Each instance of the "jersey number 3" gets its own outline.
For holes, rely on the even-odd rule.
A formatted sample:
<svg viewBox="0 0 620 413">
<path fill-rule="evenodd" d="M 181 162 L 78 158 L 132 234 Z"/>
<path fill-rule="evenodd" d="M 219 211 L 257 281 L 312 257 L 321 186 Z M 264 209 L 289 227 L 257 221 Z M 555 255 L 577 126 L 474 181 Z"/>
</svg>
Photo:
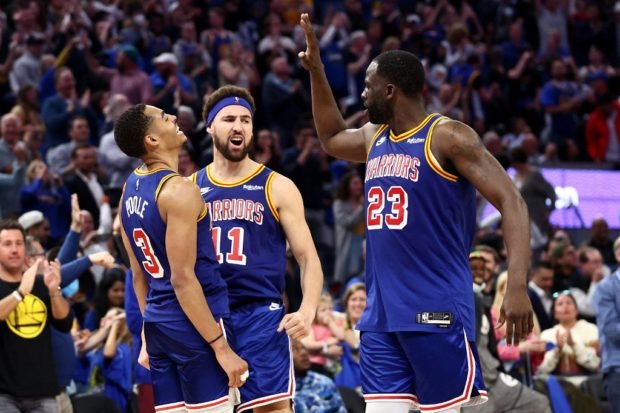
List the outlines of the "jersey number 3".
<svg viewBox="0 0 620 413">
<path fill-rule="evenodd" d="M 407 223 L 408 217 L 408 195 L 402 186 L 393 186 L 388 188 L 386 193 L 382 187 L 374 186 L 369 189 L 367 196 L 368 203 L 367 214 L 367 226 L 368 230 L 382 229 L 384 224 L 388 229 L 403 229 Z M 391 204 L 391 208 L 389 212 L 383 213 L 386 205 L 386 201 Z"/>
<path fill-rule="evenodd" d="M 153 278 L 162 278 L 164 274 L 163 268 L 155 254 L 148 236 L 142 228 L 135 228 L 133 231 L 133 241 L 141 250 L 145 259 L 142 262 L 143 267 Z"/>
<path fill-rule="evenodd" d="M 225 254 L 225 261 L 230 264 L 246 265 L 247 257 L 243 252 L 244 238 L 244 227 L 232 227 L 227 234 L 228 238 L 231 242 L 230 252 Z M 221 251 L 221 227 L 212 227 L 212 239 L 218 263 L 222 264 L 224 261 L 224 255 Z"/>
</svg>

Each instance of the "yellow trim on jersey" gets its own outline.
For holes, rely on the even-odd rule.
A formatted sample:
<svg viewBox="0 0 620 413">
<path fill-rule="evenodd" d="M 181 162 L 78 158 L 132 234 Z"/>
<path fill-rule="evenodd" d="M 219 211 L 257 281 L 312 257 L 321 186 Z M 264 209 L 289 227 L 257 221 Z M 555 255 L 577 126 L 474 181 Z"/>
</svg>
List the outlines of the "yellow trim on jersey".
<svg viewBox="0 0 620 413">
<path fill-rule="evenodd" d="M 155 193 L 155 201 L 157 201 L 160 191 L 165 183 L 170 179 L 173 177 L 177 176 L 181 176 L 179 174 L 175 173 L 170 173 L 162 178 L 157 187 Z"/>
<path fill-rule="evenodd" d="M 390 125 L 384 124 L 382 125 L 381 125 L 377 131 L 373 136 L 370 143 L 369 147 L 371 148 L 380 134 Z"/>
<path fill-rule="evenodd" d="M 139 167 L 135 169 L 135 171 L 136 175 L 143 176 L 149 175 L 163 170 L 167 170 L 168 168 L 161 167 L 150 170 L 146 172 L 141 171 L 140 168 L 142 167 Z"/>
<path fill-rule="evenodd" d="M 273 179 L 276 175 L 276 172 L 271 172 L 268 177 L 265 186 L 265 193 L 268 205 L 275 219 L 279 222 L 280 220 L 279 214 L 271 196 L 271 184 Z"/>
<path fill-rule="evenodd" d="M 262 172 L 266 165 L 260 164 L 256 170 L 246 177 L 238 181 L 229 183 L 221 182 L 215 179 L 210 172 L 210 168 L 211 164 L 205 168 L 207 176 L 212 183 L 218 186 L 223 187 L 233 187 L 241 185 L 247 182 L 252 179 L 260 173 Z"/>
<path fill-rule="evenodd" d="M 434 121 L 429 130 L 426 137 L 424 151 L 426 159 L 430 167 L 439 175 L 443 178 L 453 182 L 458 182 L 458 176 L 455 175 L 444 170 L 433 154 L 431 150 L 431 145 L 432 135 L 434 128 L 438 122 L 444 119 L 450 119 L 444 116 L 443 116 Z"/>
<path fill-rule="evenodd" d="M 205 203 L 203 207 L 203 209 L 197 220 L 197 222 L 199 222 L 206 217 L 208 213 L 207 204 Z"/>
<path fill-rule="evenodd" d="M 197 183 L 197 172 L 194 172 L 194 173 L 190 175 L 190 180 L 195 183 Z"/>
<path fill-rule="evenodd" d="M 398 135 L 395 135 L 391 129 L 390 132 L 390 139 L 395 142 L 398 142 L 408 138 L 413 134 L 417 132 L 423 128 L 430 120 L 434 116 L 438 113 L 432 113 L 427 116 L 421 123 L 412 129 L 409 130 Z"/>
</svg>

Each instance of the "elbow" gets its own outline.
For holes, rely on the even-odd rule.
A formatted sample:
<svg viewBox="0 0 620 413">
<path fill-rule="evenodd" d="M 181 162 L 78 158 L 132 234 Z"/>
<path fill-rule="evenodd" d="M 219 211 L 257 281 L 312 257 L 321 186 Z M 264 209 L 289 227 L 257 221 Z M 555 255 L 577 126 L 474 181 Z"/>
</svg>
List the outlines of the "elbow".
<svg viewBox="0 0 620 413">
<path fill-rule="evenodd" d="M 171 284 L 174 290 L 179 290 L 189 285 L 188 281 L 190 280 L 193 273 L 193 271 L 183 270 L 178 271 L 172 271 L 170 279 Z"/>
</svg>

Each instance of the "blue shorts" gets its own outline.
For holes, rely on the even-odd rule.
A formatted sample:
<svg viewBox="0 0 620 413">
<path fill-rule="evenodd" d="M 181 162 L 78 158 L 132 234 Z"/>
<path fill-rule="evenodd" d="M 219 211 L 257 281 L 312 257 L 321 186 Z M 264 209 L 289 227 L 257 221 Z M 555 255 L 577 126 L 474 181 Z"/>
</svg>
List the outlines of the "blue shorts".
<svg viewBox="0 0 620 413">
<path fill-rule="evenodd" d="M 155 412 L 186 412 L 184 411 L 200 412 L 215 408 L 229 403 L 229 391 L 227 375 L 219 365 L 212 349 L 188 320 L 160 323 L 145 322 L 144 327 L 155 401 Z M 220 319 L 219 324 L 220 328 L 224 327 L 226 338 L 230 342 L 231 337 L 229 327 Z"/>
<path fill-rule="evenodd" d="M 366 402 L 399 401 L 409 401 L 415 409 L 430 413 L 466 405 L 480 404 L 487 400 L 487 392 L 484 386 L 477 350 L 474 342 L 468 340 L 462 325 L 457 321 L 455 327 L 450 332 L 442 333 L 412 332 L 362 332 L 360 360 L 362 388 Z"/>
<path fill-rule="evenodd" d="M 268 301 L 252 304 L 235 309 L 231 309 L 231 320 L 235 336 L 235 349 L 238 355 L 249 364 L 249 377 L 245 384 L 240 388 L 241 404 L 236 408 L 238 413 L 258 407 L 293 398 L 295 389 L 295 385 L 291 346 L 288 335 L 284 331 L 278 334 L 277 329 L 286 311 L 279 301 L 273 302 Z"/>
</svg>

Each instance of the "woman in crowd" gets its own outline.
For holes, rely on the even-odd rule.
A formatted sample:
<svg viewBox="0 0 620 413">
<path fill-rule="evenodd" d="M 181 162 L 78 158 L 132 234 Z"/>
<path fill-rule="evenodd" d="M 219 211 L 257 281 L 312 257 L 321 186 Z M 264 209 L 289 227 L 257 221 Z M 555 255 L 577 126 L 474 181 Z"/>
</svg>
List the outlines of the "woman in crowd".
<svg viewBox="0 0 620 413">
<path fill-rule="evenodd" d="M 50 224 L 50 232 L 52 241 L 58 241 L 68 232 L 69 228 L 71 212 L 71 195 L 60 177 L 50 172 L 47 165 L 42 160 L 34 160 L 29 165 L 26 172 L 26 183 L 21 189 L 21 197 L 22 207 L 24 212 L 34 210 L 41 211 L 48 220 Z"/>
<path fill-rule="evenodd" d="M 354 172 L 350 172 L 343 177 L 337 188 L 333 208 L 335 227 L 335 250 L 334 281 L 343 281 L 362 272 L 364 268 L 362 255 L 364 238 L 365 216 L 363 189 L 363 183 L 361 177 Z"/>
<path fill-rule="evenodd" d="M 587 375 L 597 371 L 600 366 L 600 359 L 598 355 L 599 339 L 597 326 L 584 320 L 577 320 L 578 313 L 576 301 L 569 290 L 553 294 L 552 313 L 558 324 L 553 327 L 542 332 L 541 339 L 547 343 L 550 349 L 546 351 L 543 361 L 538 370 L 539 373 L 547 373 L 562 376 L 577 385 L 584 381 Z"/>
<path fill-rule="evenodd" d="M 121 267 L 116 267 L 105 271 L 96 291 L 94 299 L 94 308 L 86 315 L 83 328 L 93 331 L 98 329 L 101 321 L 110 309 L 114 307 L 124 309 L 125 273 Z"/>
</svg>

